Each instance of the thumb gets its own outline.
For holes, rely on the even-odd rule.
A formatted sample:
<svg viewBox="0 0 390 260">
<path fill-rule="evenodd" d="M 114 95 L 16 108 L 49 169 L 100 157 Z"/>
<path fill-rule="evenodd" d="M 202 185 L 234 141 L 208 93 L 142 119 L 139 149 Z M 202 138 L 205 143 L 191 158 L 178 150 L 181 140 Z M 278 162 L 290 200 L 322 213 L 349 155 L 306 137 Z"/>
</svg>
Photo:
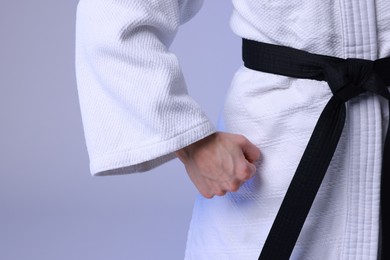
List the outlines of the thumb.
<svg viewBox="0 0 390 260">
<path fill-rule="evenodd" d="M 248 140 L 241 145 L 241 146 L 243 153 L 246 159 L 247 160 L 251 163 L 255 162 L 255 161 L 259 160 L 261 154 L 260 149 Z"/>
</svg>

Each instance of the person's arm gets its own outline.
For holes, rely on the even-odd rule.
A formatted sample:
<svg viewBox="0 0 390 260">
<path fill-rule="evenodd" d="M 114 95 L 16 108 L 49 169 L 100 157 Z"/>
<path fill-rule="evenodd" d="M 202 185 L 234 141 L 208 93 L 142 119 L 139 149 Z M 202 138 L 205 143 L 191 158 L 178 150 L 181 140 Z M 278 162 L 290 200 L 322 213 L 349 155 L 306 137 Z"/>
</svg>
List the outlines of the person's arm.
<svg viewBox="0 0 390 260">
<path fill-rule="evenodd" d="M 188 94 L 177 57 L 168 50 L 180 24 L 191 17 L 200 7 L 201 1 L 195 0 L 188 1 L 168 0 L 81 0 L 78 6 L 76 26 L 76 66 L 78 89 L 84 129 L 89 156 L 91 173 L 97 175 L 122 174 L 149 170 L 175 157 L 173 152 L 215 132 L 214 126 L 205 115 L 199 106 Z"/>
<path fill-rule="evenodd" d="M 210 176 L 211 167 L 202 167 L 195 171 L 189 164 L 195 156 L 190 154 L 200 155 L 209 150 L 217 144 L 221 144 L 221 138 L 212 138 L 221 134 L 215 134 L 215 128 L 198 105 L 188 94 L 184 79 L 177 58 L 168 49 L 180 25 L 191 17 L 199 8 L 202 1 L 196 0 L 81 0 L 78 5 L 76 39 L 76 68 L 79 97 L 84 129 L 90 162 L 90 167 L 92 175 L 101 175 L 124 174 L 149 170 L 175 157 L 175 151 L 185 164 L 192 180 L 196 179 L 193 174 Z M 216 194 L 216 189 L 206 193 L 200 182 L 195 180 L 195 184 L 203 195 L 209 197 Z M 229 142 L 234 144 L 232 150 L 236 150 L 239 145 L 234 142 Z M 215 160 L 220 166 L 225 163 Z M 196 160 L 198 165 L 202 160 Z M 216 182 L 221 178 L 216 177 Z"/>
</svg>

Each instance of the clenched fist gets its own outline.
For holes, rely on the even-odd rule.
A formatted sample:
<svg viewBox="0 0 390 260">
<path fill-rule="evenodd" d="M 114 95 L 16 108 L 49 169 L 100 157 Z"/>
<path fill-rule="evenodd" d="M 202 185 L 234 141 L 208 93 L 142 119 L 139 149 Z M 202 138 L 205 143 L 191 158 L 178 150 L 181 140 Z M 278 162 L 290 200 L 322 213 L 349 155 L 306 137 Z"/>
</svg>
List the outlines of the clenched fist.
<svg viewBox="0 0 390 260">
<path fill-rule="evenodd" d="M 183 162 L 190 178 L 202 195 L 207 198 L 211 198 L 216 195 L 222 196 L 229 192 L 234 192 L 238 190 L 241 185 L 255 174 L 256 170 L 254 163 L 260 156 L 260 150 L 246 138 L 241 135 L 219 132 L 217 132 L 176 152 L 177 157 Z"/>
</svg>

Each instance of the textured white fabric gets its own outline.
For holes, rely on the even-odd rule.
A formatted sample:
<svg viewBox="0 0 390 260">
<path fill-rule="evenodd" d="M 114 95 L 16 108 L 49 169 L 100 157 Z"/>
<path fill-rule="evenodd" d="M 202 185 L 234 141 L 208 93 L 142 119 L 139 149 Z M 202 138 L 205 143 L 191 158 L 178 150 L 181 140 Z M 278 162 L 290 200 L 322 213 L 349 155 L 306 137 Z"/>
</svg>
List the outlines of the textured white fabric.
<svg viewBox="0 0 390 260">
<path fill-rule="evenodd" d="M 199 8 L 202 1 L 154 0 L 81 0 L 78 8 L 77 29 L 77 72 L 81 107 L 92 173 L 98 175 L 125 173 L 148 170 L 173 157 L 172 152 L 213 132 L 214 128 L 195 102 L 187 94 L 185 84 L 176 59 L 167 49 L 179 25 L 189 19 Z M 189 232 L 185 260 L 251 260 L 257 258 L 287 188 L 319 115 L 331 94 L 325 82 L 290 78 L 253 71 L 243 67 L 235 75 L 226 100 L 224 112 L 219 129 L 245 135 L 262 150 L 262 156 L 257 175 L 236 192 L 209 200 L 199 196 L 196 202 Z M 334 259 L 377 260 L 378 236 L 380 176 L 384 133 L 389 116 L 384 100 L 369 93 L 365 93 L 349 102 L 346 126 L 333 160 L 294 250 L 292 258 L 302 260 Z M 316 53 L 335 56 L 374 59 L 390 55 L 390 2 L 386 0 L 369 0 L 277 1 L 233 0 L 234 10 L 231 20 L 231 28 L 240 37 L 294 47 Z"/>
<path fill-rule="evenodd" d="M 111 0 L 100 1 L 92 0 L 81 0 L 78 4 L 76 46 L 76 64 L 79 96 L 92 175 L 120 174 L 148 170 L 175 157 L 173 152 L 214 132 L 214 127 L 197 104 L 187 93 L 185 82 L 176 57 L 167 50 L 176 33 L 178 26 L 189 19 L 200 7 L 202 1 L 152 0 L 131 0 L 127 1 Z"/>
<path fill-rule="evenodd" d="M 262 150 L 263 161 L 259 164 L 258 174 L 237 192 L 210 200 L 199 197 L 196 202 L 187 244 L 186 259 L 232 259 L 251 260 L 257 258 L 271 226 L 315 124 L 331 94 L 325 82 L 290 78 L 253 71 L 243 67 L 236 73 L 226 100 L 223 119 L 219 128 L 231 132 L 244 134 Z M 349 102 L 346 126 L 335 155 L 290 259 L 303 260 L 332 259 L 377 260 L 381 164 L 385 127 L 388 120 L 388 111 L 381 98 L 366 93 Z M 241 37 L 297 48 L 316 53 L 342 57 L 352 57 L 370 59 L 388 56 L 390 38 L 389 1 L 253 1 L 233 0 L 235 8 L 231 21 L 232 30 Z"/>
</svg>

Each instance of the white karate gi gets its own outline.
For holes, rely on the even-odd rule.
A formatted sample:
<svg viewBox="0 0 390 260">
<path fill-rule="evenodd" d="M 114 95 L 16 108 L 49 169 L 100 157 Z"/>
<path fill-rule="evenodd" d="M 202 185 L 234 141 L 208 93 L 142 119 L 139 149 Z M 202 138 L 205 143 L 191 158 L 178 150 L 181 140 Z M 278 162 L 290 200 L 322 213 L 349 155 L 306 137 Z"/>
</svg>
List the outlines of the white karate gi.
<svg viewBox="0 0 390 260">
<path fill-rule="evenodd" d="M 185 83 L 177 59 L 168 49 L 179 26 L 193 16 L 200 8 L 202 0 L 81 0 L 78 6 L 76 52 L 77 77 L 81 109 L 92 175 L 124 174 L 149 170 L 175 157 L 173 152 L 215 132 L 215 128 L 198 106 L 187 94 Z M 257 258 L 319 115 L 331 95 L 326 82 L 290 78 L 253 71 L 243 67 L 236 72 L 226 100 L 221 130 L 243 134 L 261 149 L 263 158 L 258 168 L 258 174 L 241 187 L 240 191 L 209 200 L 199 196 L 195 205 L 189 233 L 185 259 L 190 260 L 251 260 Z M 292 259 L 306 260 L 331 259 L 373 260 L 377 258 L 379 221 L 380 181 L 383 140 L 389 115 L 383 99 L 367 92 L 348 102 L 347 122 L 338 148 L 293 252 Z M 240 37 L 281 45 L 289 46 L 315 53 L 340 57 L 375 59 L 390 56 L 390 1 L 348 0 L 298 1 L 233 0 L 234 10 L 231 20 L 231 28 Z"/>
</svg>

